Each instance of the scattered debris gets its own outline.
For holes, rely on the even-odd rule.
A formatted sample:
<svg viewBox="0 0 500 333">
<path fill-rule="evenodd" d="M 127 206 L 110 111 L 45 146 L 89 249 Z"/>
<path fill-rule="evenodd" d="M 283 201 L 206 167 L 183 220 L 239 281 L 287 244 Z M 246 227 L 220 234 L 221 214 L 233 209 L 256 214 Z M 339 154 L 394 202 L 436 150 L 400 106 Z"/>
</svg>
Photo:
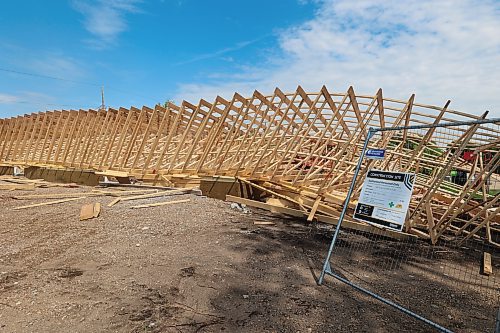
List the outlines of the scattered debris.
<svg viewBox="0 0 500 333">
<path fill-rule="evenodd" d="M 78 197 L 76 198 L 71 198 L 53 201 L 41 203 L 34 204 L 17 207 L 16 207 L 12 209 L 17 210 L 29 208 L 56 204 L 83 199 L 83 197 Z"/>
<path fill-rule="evenodd" d="M 100 203 L 96 203 L 94 206 L 94 215 L 93 217 L 95 218 L 99 216 L 101 209 L 101 205 Z"/>
<path fill-rule="evenodd" d="M 63 267 L 65 268 L 60 268 L 55 270 L 59 272 L 58 275 L 59 277 L 64 278 L 72 278 L 74 277 L 83 275 L 83 270 L 75 268 L 69 267 Z"/>
<path fill-rule="evenodd" d="M 275 223 L 270 221 L 254 221 L 254 225 L 275 225 Z"/>
<path fill-rule="evenodd" d="M 108 204 L 108 207 L 110 207 L 118 203 L 118 202 L 134 200 L 153 198 L 167 196 L 181 194 L 186 194 L 191 192 L 193 190 L 189 189 L 174 189 L 176 190 L 163 191 L 152 193 L 127 197 L 121 197 L 114 200 Z"/>
<path fill-rule="evenodd" d="M 22 176 L 14 176 L 2 175 L 0 178 L 0 190 L 27 190 L 31 191 L 37 188 L 41 188 L 62 187 L 66 188 L 71 187 L 79 187 L 79 185 L 72 183 L 57 183 L 45 181 L 44 179 L 29 179 Z M 4 184 L 5 182 L 10 184 Z"/>
<path fill-rule="evenodd" d="M 155 203 L 140 205 L 132 206 L 131 208 L 135 209 L 140 208 L 146 208 L 151 207 L 162 206 L 166 205 L 182 203 L 189 202 L 190 200 L 191 199 L 186 199 L 184 200 L 170 201 Z"/>
<path fill-rule="evenodd" d="M 80 221 L 98 217 L 100 213 L 101 209 L 101 205 L 100 203 L 97 203 L 93 204 L 87 204 L 83 206 L 82 207 L 80 213 Z"/>
<path fill-rule="evenodd" d="M 117 182 L 106 181 L 98 183 L 100 186 L 109 187 L 131 188 L 139 188 L 150 189 L 165 190 L 169 190 L 174 189 L 170 187 L 152 185 L 139 183 L 133 184 L 121 184 Z"/>
<path fill-rule="evenodd" d="M 145 190 L 123 191 L 105 191 L 97 190 L 93 192 L 87 192 L 77 193 L 79 192 L 71 193 L 62 193 L 40 194 L 26 195 L 18 196 L 14 196 L 15 199 L 54 199 L 58 198 L 79 197 L 88 197 L 107 196 L 111 196 L 118 197 L 133 194 L 143 193 L 157 191 L 153 189 L 149 190 Z"/>
<path fill-rule="evenodd" d="M 486 252 L 484 252 L 483 255 L 483 272 L 485 275 L 489 275 L 493 274 L 492 263 L 492 258 L 490 253 Z"/>
<path fill-rule="evenodd" d="M 0 190 L 11 190 L 9 191 L 17 190 L 21 190 L 34 191 L 35 189 L 35 184 L 33 183 L 25 183 L 23 184 L 0 184 Z"/>
<path fill-rule="evenodd" d="M 189 266 L 191 267 L 186 267 L 181 269 L 181 276 L 184 277 L 190 277 L 194 275 L 195 273 L 195 267 Z"/>
<path fill-rule="evenodd" d="M 249 209 L 247 209 L 245 204 L 240 204 L 235 202 L 231 202 L 230 206 L 231 208 L 239 211 L 245 214 L 247 214 L 251 212 Z"/>
</svg>

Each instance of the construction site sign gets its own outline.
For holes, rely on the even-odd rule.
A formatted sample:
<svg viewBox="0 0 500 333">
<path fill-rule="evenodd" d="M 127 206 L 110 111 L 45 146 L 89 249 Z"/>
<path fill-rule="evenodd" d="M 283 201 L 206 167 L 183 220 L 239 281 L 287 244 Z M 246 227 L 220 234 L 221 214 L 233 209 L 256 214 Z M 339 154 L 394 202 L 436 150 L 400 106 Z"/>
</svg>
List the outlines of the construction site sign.
<svg viewBox="0 0 500 333">
<path fill-rule="evenodd" d="M 368 149 L 365 155 L 366 158 L 372 159 L 383 160 L 385 156 L 385 149 Z"/>
<path fill-rule="evenodd" d="M 358 202 L 355 211 L 354 218 L 372 224 L 392 229 L 400 232 L 403 228 L 413 189 L 415 178 L 415 174 L 411 173 L 391 172 L 375 170 L 369 170 L 366 176 Z"/>
</svg>

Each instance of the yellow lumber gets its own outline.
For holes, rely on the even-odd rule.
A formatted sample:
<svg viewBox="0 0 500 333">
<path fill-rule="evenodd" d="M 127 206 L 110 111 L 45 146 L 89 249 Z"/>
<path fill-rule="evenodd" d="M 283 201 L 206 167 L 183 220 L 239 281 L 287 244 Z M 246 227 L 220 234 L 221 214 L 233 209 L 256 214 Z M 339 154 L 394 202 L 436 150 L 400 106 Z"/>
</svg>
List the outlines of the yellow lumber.
<svg viewBox="0 0 500 333">
<path fill-rule="evenodd" d="M 144 199 L 172 195 L 179 194 L 188 193 L 192 190 L 190 189 L 177 189 L 179 190 L 174 190 L 164 191 L 160 192 L 134 196 L 126 197 L 119 198 L 113 201 L 109 204 L 108 203 L 108 207 L 110 207 L 121 201 L 126 201 Z"/>
<path fill-rule="evenodd" d="M 80 221 L 98 217 L 100 213 L 101 207 L 100 203 L 95 203 L 93 204 L 87 204 L 82 206 L 80 213 Z"/>
<path fill-rule="evenodd" d="M 491 254 L 487 252 L 484 252 L 483 255 L 483 272 L 485 275 L 489 275 L 493 274 Z"/>
<path fill-rule="evenodd" d="M 254 225 L 275 225 L 275 223 L 270 221 L 254 221 Z"/>
<path fill-rule="evenodd" d="M 0 190 L 26 190 L 33 191 L 35 188 L 35 183 L 26 183 L 24 184 L 0 184 Z"/>
<path fill-rule="evenodd" d="M 13 197 L 16 199 L 46 199 L 57 198 L 80 197 L 84 197 L 107 196 L 122 196 L 130 194 L 139 193 L 144 193 L 146 192 L 157 191 L 153 189 L 154 190 L 148 190 L 126 191 L 109 191 L 87 192 L 64 193 L 44 194 L 40 194 L 17 196 Z"/>
<path fill-rule="evenodd" d="M 113 177 L 125 178 L 129 176 L 128 172 L 117 171 L 111 170 L 106 170 L 108 171 L 100 172 L 95 172 L 96 175 L 99 175 Z"/>
<path fill-rule="evenodd" d="M 112 207 L 113 206 L 120 201 L 120 198 L 116 198 L 107 205 L 108 207 Z"/>
<path fill-rule="evenodd" d="M 76 198 L 72 198 L 59 200 L 41 203 L 34 204 L 16 207 L 12 209 L 17 210 L 29 208 L 56 204 L 72 201 L 83 199 L 83 197 L 78 197 Z"/>
<path fill-rule="evenodd" d="M 140 208 L 144 208 L 160 206 L 175 204 L 188 202 L 191 200 L 189 199 L 183 199 L 185 200 L 170 201 L 155 203 L 147 204 L 132 206 L 131 208 L 135 209 Z"/>
<path fill-rule="evenodd" d="M 80 212 L 80 221 L 89 219 L 94 217 L 94 204 L 86 204 L 82 206 Z"/>
<path fill-rule="evenodd" d="M 94 212 L 93 217 L 98 217 L 100 215 L 101 209 L 101 204 L 99 203 L 95 203 L 93 212 L 93 214 Z"/>
</svg>

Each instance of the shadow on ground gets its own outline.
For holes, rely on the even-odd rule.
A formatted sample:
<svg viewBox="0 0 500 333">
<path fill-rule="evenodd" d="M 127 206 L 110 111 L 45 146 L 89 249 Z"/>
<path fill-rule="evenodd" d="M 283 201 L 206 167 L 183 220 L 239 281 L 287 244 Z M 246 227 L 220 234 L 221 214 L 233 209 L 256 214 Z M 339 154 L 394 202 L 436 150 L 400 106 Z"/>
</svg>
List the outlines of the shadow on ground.
<svg viewBox="0 0 500 333">
<path fill-rule="evenodd" d="M 242 260 L 222 277 L 217 287 L 219 293 L 209 301 L 218 317 L 205 326 L 193 327 L 193 331 L 200 332 L 226 331 L 231 332 L 426 332 L 433 331 L 430 326 L 381 303 L 330 277 L 319 287 L 316 282 L 331 235 L 331 230 L 308 227 L 301 222 L 283 218 L 275 226 L 263 227 L 248 226 L 239 231 L 243 236 L 240 241 L 226 245 L 229 251 Z M 388 256 L 389 249 L 382 241 L 380 246 L 370 248 L 370 253 L 362 253 L 360 246 L 354 251 L 338 251 L 334 257 L 342 268 L 336 271 L 352 281 L 370 288 L 393 300 L 398 302 L 454 331 L 465 332 L 493 332 L 495 309 L 477 294 L 461 285 L 454 286 L 437 279 L 433 271 L 439 263 L 413 256 L 410 252 L 400 258 L 400 265 L 391 269 L 386 265 L 375 265 Z M 351 235 L 338 242 L 341 248 L 348 248 L 353 237 L 358 243 L 365 235 Z M 363 258 L 372 264 L 357 265 Z M 425 270 L 426 274 L 418 274 L 418 270 Z M 368 276 L 366 267 L 372 267 Z"/>
</svg>

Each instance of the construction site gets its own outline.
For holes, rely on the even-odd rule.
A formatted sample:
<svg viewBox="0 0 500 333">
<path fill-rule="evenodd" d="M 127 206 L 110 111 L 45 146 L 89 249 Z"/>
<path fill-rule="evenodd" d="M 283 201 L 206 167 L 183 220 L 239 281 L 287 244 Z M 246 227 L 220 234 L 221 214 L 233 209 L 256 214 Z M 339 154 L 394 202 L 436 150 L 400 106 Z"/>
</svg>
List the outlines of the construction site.
<svg viewBox="0 0 500 333">
<path fill-rule="evenodd" d="M 235 93 L 230 100 L 222 98 L 153 106 L 45 111 L 0 120 L 0 185 L 2 250 L 0 254 L 0 332 L 240 332 L 281 332 L 388 331 L 498 332 L 500 316 L 500 120 L 451 109 L 449 100 L 440 106 L 421 105 L 412 94 L 406 101 L 387 98 L 381 89 L 371 95 L 360 94 L 350 87 L 344 92 L 332 92 L 325 86 L 312 93 L 300 88 L 288 93 L 277 88 L 270 95 L 255 91 L 250 97 Z M 373 207 L 367 212 L 363 187 L 373 171 L 385 174 L 408 175 L 408 205 L 390 202 L 384 218 L 374 219 Z M 382 157 L 369 158 L 369 151 L 382 151 Z"/>
</svg>

